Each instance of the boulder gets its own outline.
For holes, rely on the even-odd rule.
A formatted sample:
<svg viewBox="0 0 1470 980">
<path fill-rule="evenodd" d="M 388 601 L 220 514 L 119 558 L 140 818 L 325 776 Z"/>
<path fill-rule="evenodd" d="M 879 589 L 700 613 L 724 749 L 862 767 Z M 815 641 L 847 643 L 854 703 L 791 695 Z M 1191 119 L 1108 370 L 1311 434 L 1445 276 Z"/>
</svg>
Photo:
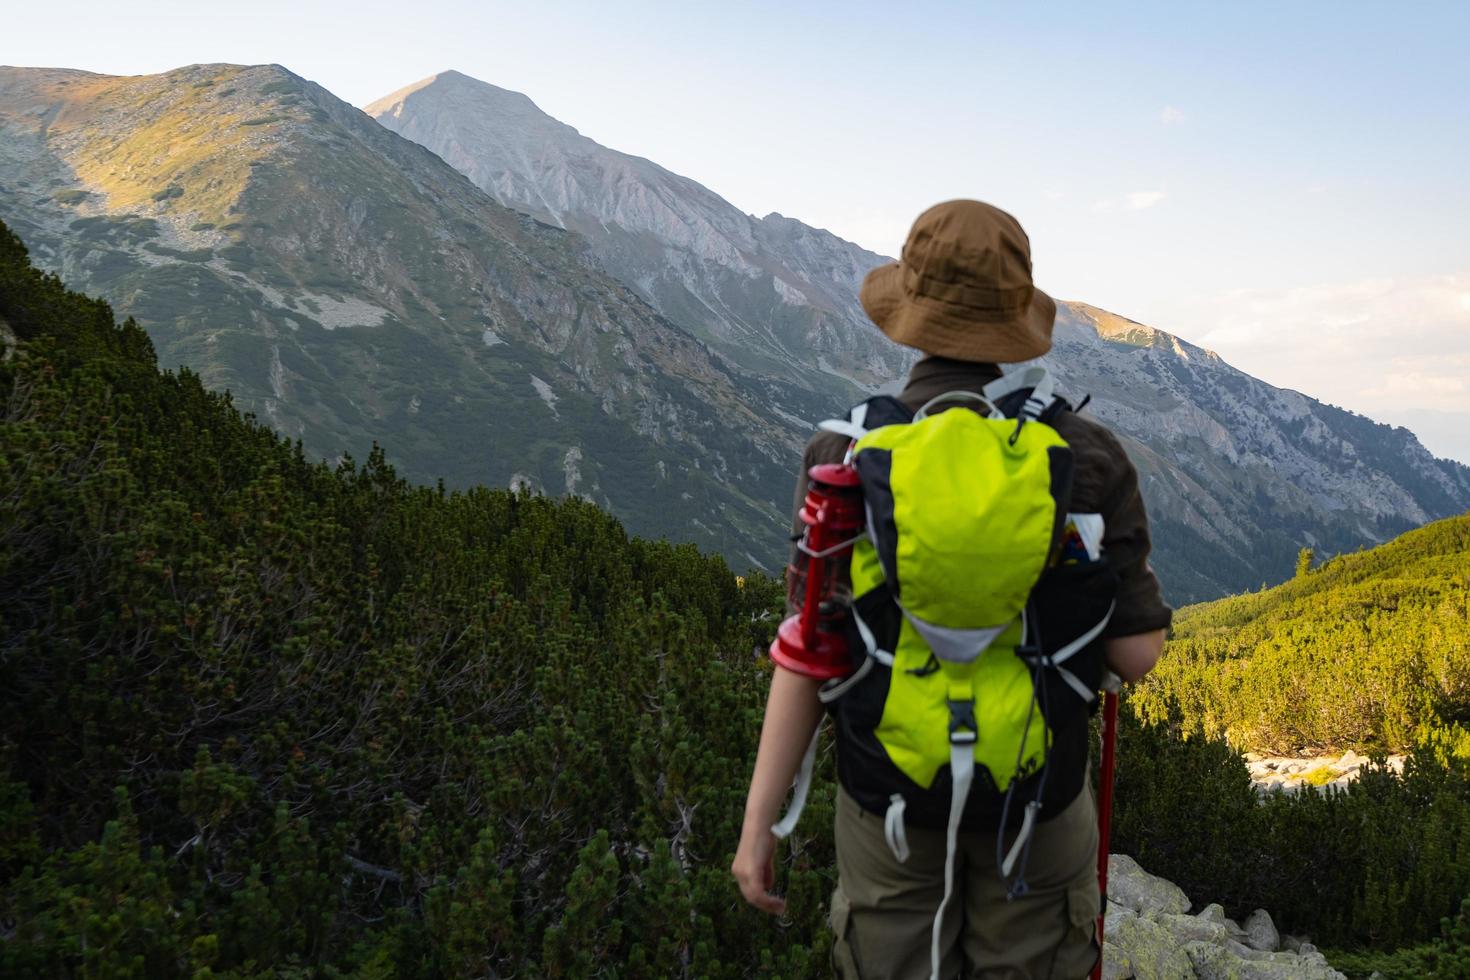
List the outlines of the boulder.
<svg viewBox="0 0 1470 980">
<path fill-rule="evenodd" d="M 1142 980 L 1184 980 L 1193 976 L 1190 958 L 1178 941 L 1162 924 L 1140 916 L 1134 916 L 1119 919 L 1116 929 L 1106 940 L 1127 956 L 1132 970 L 1132 976 Z"/>
<path fill-rule="evenodd" d="M 1210 903 L 1203 908 L 1196 916 L 1204 921 L 1217 923 L 1223 925 L 1228 921 L 1225 911 L 1221 905 L 1217 903 Z"/>
<path fill-rule="evenodd" d="M 1105 936 L 1111 933 L 1120 919 L 1131 917 L 1135 917 L 1139 914 L 1132 909 L 1110 900 L 1104 918 L 1104 932 Z"/>
<path fill-rule="evenodd" d="M 1108 892 L 1110 904 L 1115 902 L 1141 913 L 1157 912 L 1183 914 L 1188 912 L 1191 903 L 1184 892 L 1175 884 L 1146 872 L 1129 856 L 1112 853 L 1109 857 Z"/>
<path fill-rule="evenodd" d="M 1280 949 L 1281 942 L 1279 933 L 1268 912 L 1263 909 L 1255 909 L 1243 924 L 1246 934 L 1244 943 L 1253 949 L 1268 952 L 1274 952 Z"/>
<path fill-rule="evenodd" d="M 1233 938 L 1230 928 L 1222 921 L 1215 921 L 1198 916 L 1158 913 L 1154 918 L 1174 935 L 1181 944 L 1196 941 L 1205 941 L 1222 945 Z"/>
<path fill-rule="evenodd" d="M 1246 958 L 1213 943 L 1196 942 L 1185 945 L 1184 949 L 1198 980 L 1345 980 L 1344 975 L 1328 967 L 1326 963 L 1308 960 L 1285 953 L 1266 954 L 1255 951 L 1255 958 Z"/>
<path fill-rule="evenodd" d="M 1102 957 L 1103 961 L 1102 980 L 1129 980 L 1136 976 L 1133 963 L 1127 952 L 1108 939 L 1104 944 Z"/>
<path fill-rule="evenodd" d="M 1245 930 L 1233 920 L 1227 917 L 1223 907 L 1217 903 L 1211 903 L 1198 913 L 1197 917 L 1205 921 L 1219 924 L 1225 926 L 1231 938 L 1240 939 L 1245 938 Z"/>
<path fill-rule="evenodd" d="M 1268 959 L 1272 953 L 1265 951 L 1257 950 L 1238 940 L 1232 938 L 1226 941 L 1223 948 L 1242 959 L 1253 960 Z"/>
</svg>

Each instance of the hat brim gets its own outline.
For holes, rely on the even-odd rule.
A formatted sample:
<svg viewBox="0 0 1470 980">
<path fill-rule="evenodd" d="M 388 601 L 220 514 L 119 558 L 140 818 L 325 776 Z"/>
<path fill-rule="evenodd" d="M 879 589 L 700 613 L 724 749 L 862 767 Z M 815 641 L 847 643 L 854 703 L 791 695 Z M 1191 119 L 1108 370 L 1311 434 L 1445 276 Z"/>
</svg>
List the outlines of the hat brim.
<svg viewBox="0 0 1470 980">
<path fill-rule="evenodd" d="M 1028 307 L 1012 315 L 986 314 L 969 307 L 905 293 L 900 264 L 890 263 L 870 271 L 860 289 L 860 300 L 869 317 L 891 340 L 930 354 L 976 362 L 1016 363 L 1040 357 L 1050 350 L 1057 303 L 1043 291 L 1035 288 Z"/>
</svg>

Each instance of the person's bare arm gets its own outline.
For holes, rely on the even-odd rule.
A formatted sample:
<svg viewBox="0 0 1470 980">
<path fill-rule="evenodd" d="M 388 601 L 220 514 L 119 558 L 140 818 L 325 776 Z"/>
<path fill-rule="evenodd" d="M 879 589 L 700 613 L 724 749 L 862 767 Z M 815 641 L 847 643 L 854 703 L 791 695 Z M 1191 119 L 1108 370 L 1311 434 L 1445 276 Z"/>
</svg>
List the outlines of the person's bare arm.
<svg viewBox="0 0 1470 980">
<path fill-rule="evenodd" d="M 1158 630 L 1125 636 L 1108 638 L 1105 642 L 1105 659 L 1109 668 L 1125 682 L 1136 681 L 1148 673 L 1155 665 L 1162 651 L 1165 637 L 1165 630 Z"/>
<path fill-rule="evenodd" d="M 776 666 L 773 676 L 737 852 L 731 869 L 747 902 L 771 914 L 785 913 L 786 901 L 768 892 L 774 883 L 774 860 L 777 841 L 771 830 L 824 711 L 817 694 L 822 682 Z"/>
</svg>

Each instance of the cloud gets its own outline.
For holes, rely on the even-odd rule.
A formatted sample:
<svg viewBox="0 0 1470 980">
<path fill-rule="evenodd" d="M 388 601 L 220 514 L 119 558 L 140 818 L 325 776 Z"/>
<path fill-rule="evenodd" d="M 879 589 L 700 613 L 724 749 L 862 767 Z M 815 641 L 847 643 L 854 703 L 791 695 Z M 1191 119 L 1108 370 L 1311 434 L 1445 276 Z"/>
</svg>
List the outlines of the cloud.
<svg viewBox="0 0 1470 980">
<path fill-rule="evenodd" d="M 1167 192 L 1160 190 L 1152 191 L 1137 191 L 1129 193 L 1120 198 L 1106 198 L 1095 201 L 1090 209 L 1097 213 L 1111 213 L 1122 209 L 1133 210 L 1145 210 L 1151 208 L 1162 201 L 1167 197 Z"/>
<path fill-rule="evenodd" d="M 1236 290 L 1202 300 L 1202 323 L 1214 324 L 1191 340 L 1213 349 L 1237 367 L 1279 386 L 1289 387 L 1388 423 L 1411 425 L 1434 419 L 1431 430 L 1413 429 L 1434 452 L 1470 462 L 1470 269 L 1456 274 L 1407 278 L 1379 278 L 1278 290 Z"/>
<path fill-rule="evenodd" d="M 1183 110 L 1171 105 L 1165 105 L 1160 112 L 1159 117 L 1161 123 L 1166 126 L 1174 126 L 1181 125 L 1188 119 L 1187 115 Z"/>
</svg>

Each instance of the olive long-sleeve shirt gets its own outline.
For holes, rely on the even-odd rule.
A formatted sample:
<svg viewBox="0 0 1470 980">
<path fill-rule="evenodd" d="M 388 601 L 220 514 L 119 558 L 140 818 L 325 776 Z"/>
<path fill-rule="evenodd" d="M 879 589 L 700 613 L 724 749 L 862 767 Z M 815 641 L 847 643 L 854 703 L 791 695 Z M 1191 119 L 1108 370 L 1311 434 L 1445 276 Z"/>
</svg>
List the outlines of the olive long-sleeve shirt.
<svg viewBox="0 0 1470 980">
<path fill-rule="evenodd" d="M 1147 560 L 1151 545 L 1148 521 L 1135 469 L 1117 438 L 1103 425 L 1071 412 L 1062 414 L 1053 424 L 1072 449 L 1074 460 L 1071 512 L 1101 514 L 1105 523 L 1103 547 L 1120 580 L 1115 610 L 1104 635 L 1112 637 L 1127 636 L 1169 627 L 1173 611 L 1163 600 L 1159 583 Z M 930 356 L 916 363 L 899 398 L 912 411 L 939 394 L 959 390 L 978 392 L 1002 374 L 997 366 Z M 816 464 L 842 461 L 849 439 L 833 433 L 818 433 L 808 443 L 798 476 L 793 513 L 793 530 L 801 530 L 797 516 L 807 491 L 807 471 Z"/>
</svg>

